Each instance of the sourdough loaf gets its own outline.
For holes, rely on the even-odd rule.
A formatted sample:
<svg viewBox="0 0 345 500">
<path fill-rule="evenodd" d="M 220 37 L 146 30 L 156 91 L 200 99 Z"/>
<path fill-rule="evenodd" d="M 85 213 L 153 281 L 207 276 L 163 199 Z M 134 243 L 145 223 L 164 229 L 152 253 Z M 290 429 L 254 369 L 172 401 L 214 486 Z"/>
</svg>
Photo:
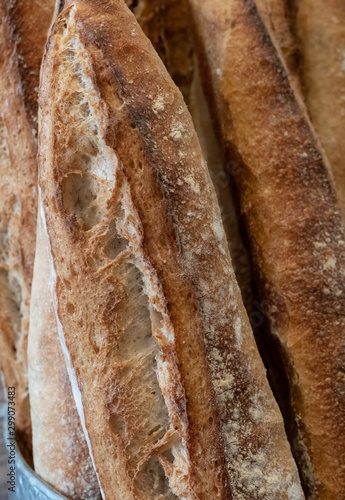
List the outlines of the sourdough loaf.
<svg viewBox="0 0 345 500">
<path fill-rule="evenodd" d="M 33 436 L 33 453 L 35 470 L 43 479 L 68 498 L 75 500 L 100 500 L 100 492 L 96 475 L 89 454 L 88 448 L 74 401 L 70 382 L 65 364 L 59 339 L 52 293 L 52 283 L 49 244 L 39 212 L 38 216 L 36 248 L 30 310 L 30 326 L 28 344 L 29 385 Z"/>
<path fill-rule="evenodd" d="M 221 126 L 223 140 L 230 158 L 235 158 L 241 165 L 240 174 L 233 178 L 240 197 L 241 211 L 246 220 L 258 285 L 261 291 L 261 308 L 269 319 L 269 334 L 263 339 L 270 356 L 270 365 L 278 368 L 283 379 L 271 378 L 286 418 L 286 424 L 299 465 L 305 488 L 310 498 L 339 499 L 345 496 L 345 416 L 344 340 L 345 272 L 345 242 L 344 225 L 334 190 L 329 167 L 311 127 L 303 104 L 294 90 L 290 76 L 277 48 L 277 41 L 272 38 L 254 1 L 234 0 L 190 0 L 195 28 L 196 42 L 203 65 L 205 85 L 214 87 L 211 107 Z M 287 386 L 280 385 L 284 378 Z"/>
<path fill-rule="evenodd" d="M 35 246 L 37 178 L 36 149 L 37 119 L 37 98 L 40 64 L 53 9 L 53 1 L 40 2 L 34 5 L 27 0 L 0 0 L 0 141 L 1 145 L 0 176 L 0 365 L 4 375 L 6 386 L 15 386 L 15 422 L 18 441 L 26 458 L 30 461 L 31 431 L 27 373 L 27 337 L 29 325 L 29 308 Z"/>
<path fill-rule="evenodd" d="M 122 0 L 79 0 L 67 3 L 58 20 L 48 46 L 41 79 L 40 106 L 39 168 L 43 210 L 50 239 L 59 333 L 68 364 L 74 395 L 106 499 L 228 499 L 241 496 L 249 498 L 303 498 L 296 470 L 285 435 L 282 420 L 268 385 L 234 276 L 215 194 L 190 117 L 182 98 L 156 53 Z"/>
</svg>

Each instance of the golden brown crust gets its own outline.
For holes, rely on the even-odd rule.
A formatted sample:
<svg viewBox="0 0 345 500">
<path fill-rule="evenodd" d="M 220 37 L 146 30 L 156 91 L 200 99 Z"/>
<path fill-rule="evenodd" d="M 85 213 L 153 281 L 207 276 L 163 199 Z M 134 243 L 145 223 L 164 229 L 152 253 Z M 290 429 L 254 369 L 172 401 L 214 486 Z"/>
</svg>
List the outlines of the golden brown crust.
<svg viewBox="0 0 345 500">
<path fill-rule="evenodd" d="M 248 250 L 243 241 L 239 219 L 235 193 L 231 189 L 232 185 L 231 178 L 239 174 L 239 165 L 235 162 L 227 162 L 224 156 L 224 152 L 216 137 L 214 124 L 208 108 L 208 104 L 202 86 L 199 68 L 195 59 L 193 81 L 191 86 L 189 108 L 198 137 L 210 174 L 216 193 L 221 212 L 222 220 L 228 243 L 232 263 L 237 281 L 241 291 L 242 299 L 249 317 L 253 309 L 253 300 L 252 280 Z"/>
<path fill-rule="evenodd" d="M 289 498 L 289 494 L 302 495 L 280 416 L 270 391 L 234 277 L 214 191 L 189 115 L 179 92 L 135 20 L 121 0 L 80 1 L 69 2 L 60 16 L 49 44 L 41 81 L 40 184 L 56 276 L 56 290 L 61 339 L 70 358 L 70 375 L 74 383 L 74 394 L 84 421 L 105 498 L 118 499 L 150 498 L 229 499 L 239 494 L 259 498 Z"/>
<path fill-rule="evenodd" d="M 168 70 L 170 75 L 182 93 L 186 103 L 189 104 L 191 87 L 193 75 L 193 56 L 191 27 L 189 17 L 188 5 L 186 0 L 142 0 L 136 1 L 130 0 L 126 0 L 127 5 L 131 8 L 144 32 L 151 42 Z"/>
<path fill-rule="evenodd" d="M 270 320 L 272 339 L 279 347 L 273 356 L 282 355 L 285 362 L 285 369 L 290 381 L 291 403 L 298 429 L 294 444 L 303 474 L 304 482 L 312 498 L 343 498 L 345 493 L 345 460 L 344 431 L 345 383 L 343 371 L 344 359 L 343 335 L 345 324 L 343 315 L 345 294 L 344 280 L 345 258 L 345 241 L 344 228 L 334 192 L 329 170 L 309 122 L 303 105 L 294 92 L 289 75 L 253 1 L 191 1 L 199 47 L 204 49 L 200 54 L 208 71 L 206 77 L 208 86 L 212 81 L 214 97 L 212 110 L 216 112 L 229 155 L 242 163 L 241 174 L 234 178 L 241 198 L 241 210 L 247 222 L 262 300 Z"/>
<path fill-rule="evenodd" d="M 345 142 L 343 137 L 345 126 L 345 66 L 344 62 L 345 44 L 345 6 L 342 0 L 300 0 L 296 17 L 296 29 L 302 57 L 302 69 L 306 101 L 312 122 L 318 134 L 332 167 L 338 197 L 344 216 L 345 212 Z"/>
<path fill-rule="evenodd" d="M 15 51 L 13 55 L 18 73 L 17 76 L 20 82 L 20 92 L 27 119 L 31 127 L 37 130 L 37 105 L 39 74 L 42 57 L 48 31 L 51 21 L 55 0 L 47 0 L 40 2 L 34 2 L 26 0 L 17 0 L 13 1 L 5 0 L 1 0 L 2 14 L 2 22 L 6 23 L 9 31 L 9 39 Z"/>
<path fill-rule="evenodd" d="M 274 34 L 277 45 L 280 49 L 291 74 L 296 77 L 295 80 L 296 85 L 300 86 L 300 55 L 296 39 L 293 34 L 293 24 L 292 19 L 293 17 L 292 8 L 287 0 L 257 0 L 257 4 L 260 9 L 262 14 L 265 18 L 266 25 Z"/>
<path fill-rule="evenodd" d="M 0 244 L 0 251 L 2 255 L 0 266 L 1 278 L 1 302 L 0 319 L 1 327 L 0 344 L 0 364 L 5 376 L 6 385 L 16 387 L 16 416 L 17 436 L 19 444 L 27 448 L 24 453 L 31 448 L 30 414 L 27 383 L 27 337 L 29 321 L 29 306 L 35 242 L 36 214 L 36 192 L 37 172 L 36 157 L 37 97 L 40 63 L 54 3 L 50 1 L 33 7 L 32 2 L 22 0 L 12 2 L 1 0 L 0 5 L 0 70 L 1 140 L 4 150 L 0 191 L 0 230 L 2 237 Z"/>
</svg>

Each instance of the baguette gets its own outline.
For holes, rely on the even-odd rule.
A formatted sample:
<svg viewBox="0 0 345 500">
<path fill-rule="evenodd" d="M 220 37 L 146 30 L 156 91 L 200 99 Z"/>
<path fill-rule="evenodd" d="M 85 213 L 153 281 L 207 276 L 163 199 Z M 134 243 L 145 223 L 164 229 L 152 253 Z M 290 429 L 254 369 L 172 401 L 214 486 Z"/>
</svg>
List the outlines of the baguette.
<svg viewBox="0 0 345 500">
<path fill-rule="evenodd" d="M 59 333 L 68 364 L 74 394 L 105 498 L 113 500 L 142 499 L 228 499 L 240 496 L 254 498 L 303 498 L 295 465 L 292 458 L 277 405 L 272 397 L 233 273 L 215 194 L 189 115 L 180 93 L 172 82 L 157 54 L 122 0 L 78 0 L 67 4 L 58 19 L 43 62 L 40 95 L 39 180 L 42 191 L 42 205 L 51 246 Z"/>
<path fill-rule="evenodd" d="M 38 217 L 35 260 L 30 309 L 30 325 L 28 346 L 29 383 L 33 438 L 33 454 L 36 473 L 66 497 L 75 500 L 96 500 L 101 498 L 96 474 L 93 467 L 73 397 L 72 391 L 59 340 L 51 286 L 50 256 L 49 245 L 42 223 L 42 219 L 39 212 Z"/>
<path fill-rule="evenodd" d="M 343 137 L 345 126 L 345 75 L 344 64 L 345 42 L 345 10 L 344 3 L 338 0 L 299 0 L 296 18 L 296 28 L 302 59 L 302 74 L 306 101 L 312 122 L 317 132 L 331 164 L 340 206 L 345 217 L 345 142 Z"/>
<path fill-rule="evenodd" d="M 33 9 L 32 3 L 26 0 L 0 0 L 0 133 L 1 155 L 0 203 L 0 365 L 4 375 L 6 387 L 15 387 L 15 415 L 16 436 L 26 460 L 31 461 L 31 430 L 27 372 L 27 339 L 29 324 L 29 308 L 35 245 L 37 180 L 36 147 L 37 123 L 37 95 L 40 64 L 53 10 L 53 0 L 37 4 Z"/>
<path fill-rule="evenodd" d="M 241 0 L 190 0 L 199 55 L 207 71 L 203 75 L 205 85 L 214 87 L 211 108 L 219 122 L 228 156 L 241 162 L 240 174 L 233 178 L 240 196 L 241 211 L 246 221 L 262 304 L 269 318 L 270 334 L 263 340 L 270 351 L 271 367 L 278 367 L 288 386 L 281 387 L 273 369 L 272 382 L 286 419 L 286 425 L 301 471 L 304 487 L 310 498 L 327 499 L 343 499 L 345 494 L 345 380 L 343 371 L 344 361 L 345 251 L 344 224 L 340 214 L 328 164 L 322 154 L 303 104 L 295 92 L 276 42 L 270 35 L 254 2 Z"/>
<path fill-rule="evenodd" d="M 143 0 L 139 3 L 129 0 L 127 4 L 135 15 L 141 27 L 153 45 L 175 83 L 179 88 L 190 111 L 193 121 L 217 196 L 221 211 L 222 220 L 228 242 L 229 249 L 236 278 L 240 287 L 244 304 L 248 312 L 252 311 L 253 297 L 251 286 L 251 275 L 249 267 L 249 257 L 241 236 L 239 224 L 236 215 L 235 198 L 229 188 L 229 177 L 236 174 L 236 164 L 225 165 L 222 151 L 216 138 L 216 131 L 210 115 L 204 93 L 201 85 L 198 64 L 193 48 L 192 39 L 192 31 L 187 0 Z"/>
</svg>

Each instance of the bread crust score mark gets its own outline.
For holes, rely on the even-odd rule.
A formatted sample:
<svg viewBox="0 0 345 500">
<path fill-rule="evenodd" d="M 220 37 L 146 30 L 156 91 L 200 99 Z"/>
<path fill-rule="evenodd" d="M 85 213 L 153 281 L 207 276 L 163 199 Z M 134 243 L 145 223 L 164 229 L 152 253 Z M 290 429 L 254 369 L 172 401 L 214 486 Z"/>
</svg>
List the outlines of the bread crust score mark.
<svg viewBox="0 0 345 500">
<path fill-rule="evenodd" d="M 56 276 L 56 291 L 60 338 L 68 358 L 74 393 L 90 446 L 105 498 L 227 499 L 240 493 L 263 498 L 289 498 L 290 494 L 302 495 L 280 416 L 269 389 L 234 277 L 214 191 L 190 118 L 181 96 L 133 16 L 120 0 L 96 2 L 82 1 L 68 3 L 57 21 L 44 61 L 40 95 L 40 187 Z"/>
<path fill-rule="evenodd" d="M 252 252 L 262 299 L 265 304 L 270 322 L 272 358 L 279 356 L 290 384 L 290 395 L 294 421 L 286 424 L 293 427 L 292 443 L 296 452 L 305 487 L 311 498 L 343 498 L 345 493 L 345 447 L 343 438 L 345 425 L 344 411 L 345 403 L 344 350 L 345 246 L 344 227 L 334 190 L 330 170 L 308 119 L 305 108 L 294 88 L 287 70 L 254 2 L 241 0 L 211 2 L 190 0 L 206 85 L 213 87 L 212 110 L 216 115 L 222 128 L 222 136 L 230 156 L 242 163 L 241 173 L 234 179 L 241 197 L 241 208 L 252 243 Z"/>
</svg>

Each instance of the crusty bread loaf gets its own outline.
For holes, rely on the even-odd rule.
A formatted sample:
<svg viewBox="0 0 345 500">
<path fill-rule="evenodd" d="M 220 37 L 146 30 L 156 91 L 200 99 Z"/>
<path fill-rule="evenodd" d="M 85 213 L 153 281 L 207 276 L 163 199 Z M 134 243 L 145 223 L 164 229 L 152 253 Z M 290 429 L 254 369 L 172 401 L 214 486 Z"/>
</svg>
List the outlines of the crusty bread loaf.
<svg viewBox="0 0 345 500">
<path fill-rule="evenodd" d="M 299 0 L 296 22 L 296 29 L 299 41 L 302 58 L 302 73 L 306 100 L 311 119 L 329 159 L 335 180 L 335 185 L 344 217 L 345 215 L 345 142 L 344 138 L 345 122 L 345 65 L 344 61 L 345 47 L 345 6 L 343 0 Z"/>
<path fill-rule="evenodd" d="M 100 498 L 100 492 L 96 475 L 90 458 L 87 444 L 74 401 L 71 387 L 60 344 L 53 301 L 49 243 L 42 224 L 42 219 L 39 212 L 38 216 L 35 260 L 30 309 L 30 326 L 28 344 L 29 383 L 33 439 L 33 452 L 35 471 L 46 481 L 67 497 L 74 500 L 96 500 Z"/>
<path fill-rule="evenodd" d="M 60 339 L 65 351 L 74 393 L 105 498 L 113 500 L 142 499 L 228 499 L 240 496 L 254 498 L 302 498 L 298 476 L 285 435 L 282 420 L 268 385 L 233 273 L 215 194 L 189 115 L 180 93 L 172 82 L 162 63 L 122 0 L 80 0 L 67 3 L 59 17 L 43 63 L 40 92 L 40 113 L 39 164 L 43 206 L 51 247 Z"/>
<path fill-rule="evenodd" d="M 246 218 L 258 284 L 261 290 L 262 308 L 268 314 L 271 335 L 266 337 L 265 344 L 271 347 L 271 362 L 280 369 L 288 384 L 277 396 L 284 410 L 291 439 L 301 470 L 305 487 L 311 498 L 339 499 L 345 496 L 345 389 L 344 366 L 345 246 L 344 227 L 327 164 L 321 153 L 303 104 L 295 94 L 287 70 L 254 2 L 241 0 L 190 0 L 200 57 L 208 71 L 203 75 L 207 85 L 213 84 L 213 100 L 210 108 L 218 118 L 228 155 L 241 163 L 241 173 L 234 178 L 240 197 L 242 215 Z"/>
<path fill-rule="evenodd" d="M 0 131 L 1 153 L 0 201 L 0 364 L 7 386 L 15 386 L 16 420 L 17 439 L 26 458 L 30 461 L 31 436 L 30 413 L 27 380 L 27 338 L 29 323 L 29 305 L 34 256 L 36 223 L 36 199 L 37 167 L 36 160 L 37 98 L 40 64 L 53 9 L 53 0 L 34 4 L 27 0 L 0 0 Z"/>
</svg>

